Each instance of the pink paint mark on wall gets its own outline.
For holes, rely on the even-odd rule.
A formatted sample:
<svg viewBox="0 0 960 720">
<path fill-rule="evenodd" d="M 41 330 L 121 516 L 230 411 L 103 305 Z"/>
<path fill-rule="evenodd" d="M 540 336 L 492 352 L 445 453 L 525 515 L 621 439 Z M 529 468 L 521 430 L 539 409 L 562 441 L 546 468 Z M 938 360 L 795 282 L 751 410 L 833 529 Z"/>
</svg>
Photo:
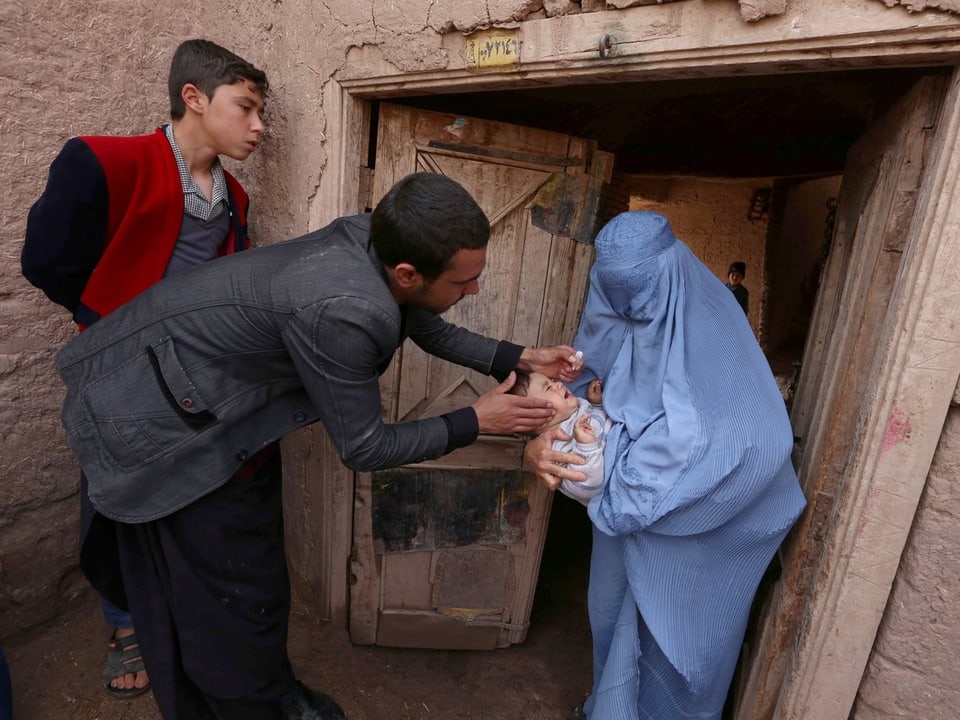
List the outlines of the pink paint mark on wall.
<svg viewBox="0 0 960 720">
<path fill-rule="evenodd" d="M 910 436 L 911 428 L 910 417 L 899 408 L 894 408 L 886 429 L 881 449 L 881 456 L 885 455 L 891 448 L 908 440 Z"/>
</svg>

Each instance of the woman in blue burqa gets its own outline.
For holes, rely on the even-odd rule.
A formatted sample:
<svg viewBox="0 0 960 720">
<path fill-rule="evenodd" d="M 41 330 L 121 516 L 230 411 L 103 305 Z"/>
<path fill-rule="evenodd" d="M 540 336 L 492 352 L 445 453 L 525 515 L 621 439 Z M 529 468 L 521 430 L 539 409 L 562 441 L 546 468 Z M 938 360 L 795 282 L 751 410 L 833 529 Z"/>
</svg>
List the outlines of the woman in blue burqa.
<svg viewBox="0 0 960 720">
<path fill-rule="evenodd" d="M 587 505 L 593 528 L 588 604 L 594 650 L 593 689 L 586 702 L 569 716 L 599 720 L 721 718 L 757 587 L 779 545 L 806 505 L 791 460 L 793 435 L 783 400 L 764 355 L 732 293 L 674 235 L 665 216 L 643 210 L 617 215 L 598 235 L 588 297 L 574 346 L 584 354 L 584 369 L 572 387 L 580 395 L 595 376 L 603 381 L 603 406 L 614 424 L 605 444 L 605 486 Z M 556 430 L 527 445 L 526 464 L 554 490 L 562 478 L 577 479 L 575 456 L 550 450 Z"/>
</svg>

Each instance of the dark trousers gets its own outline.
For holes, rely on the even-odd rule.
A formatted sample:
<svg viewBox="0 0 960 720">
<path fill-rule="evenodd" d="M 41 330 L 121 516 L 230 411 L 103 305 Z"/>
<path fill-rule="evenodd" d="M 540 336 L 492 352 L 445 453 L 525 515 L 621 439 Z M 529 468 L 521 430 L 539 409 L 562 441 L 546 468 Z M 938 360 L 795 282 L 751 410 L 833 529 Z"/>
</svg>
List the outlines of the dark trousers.
<svg viewBox="0 0 960 720">
<path fill-rule="evenodd" d="M 279 697 L 293 689 L 295 681 L 286 653 L 290 594 L 283 540 L 280 451 L 276 443 L 253 458 L 225 485 L 177 512 L 156 521 L 139 524 L 114 523 L 100 516 L 90 524 L 85 543 L 109 544 L 98 538 L 98 525 L 113 526 L 116 552 L 100 556 L 107 563 L 91 561 L 92 547 L 81 555 L 95 566 L 87 577 L 99 579 L 101 593 L 131 612 L 156 701 L 165 720 L 237 719 L 242 720 L 273 720 L 280 717 Z M 104 565 L 116 562 L 122 582 Z"/>
</svg>

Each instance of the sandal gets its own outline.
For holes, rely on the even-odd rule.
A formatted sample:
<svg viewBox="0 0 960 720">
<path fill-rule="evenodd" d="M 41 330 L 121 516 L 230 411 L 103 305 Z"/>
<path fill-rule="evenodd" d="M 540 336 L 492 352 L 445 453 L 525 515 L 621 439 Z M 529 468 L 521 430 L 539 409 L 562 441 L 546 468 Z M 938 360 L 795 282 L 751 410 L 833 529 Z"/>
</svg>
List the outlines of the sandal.
<svg viewBox="0 0 960 720">
<path fill-rule="evenodd" d="M 123 698 L 131 698 L 139 695 L 150 689 L 149 681 L 144 688 L 119 688 L 111 686 L 111 681 L 127 674 L 135 674 L 145 670 L 136 634 L 117 639 L 115 630 L 108 644 L 108 652 L 102 675 L 103 684 L 107 692 L 116 697 Z"/>
</svg>

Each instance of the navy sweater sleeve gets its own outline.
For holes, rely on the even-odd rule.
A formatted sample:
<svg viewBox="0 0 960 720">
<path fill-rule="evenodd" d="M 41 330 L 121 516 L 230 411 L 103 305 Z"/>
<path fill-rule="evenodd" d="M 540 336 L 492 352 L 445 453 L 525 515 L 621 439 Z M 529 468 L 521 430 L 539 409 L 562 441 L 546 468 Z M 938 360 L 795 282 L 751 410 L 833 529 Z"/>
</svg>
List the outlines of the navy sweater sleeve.
<svg viewBox="0 0 960 720">
<path fill-rule="evenodd" d="M 69 140 L 51 165 L 45 191 L 29 211 L 25 240 L 21 255 L 22 274 L 51 299 L 75 313 L 87 282 L 103 252 L 106 237 L 109 201 L 105 177 L 98 160 L 88 145 L 77 137 Z"/>
</svg>

